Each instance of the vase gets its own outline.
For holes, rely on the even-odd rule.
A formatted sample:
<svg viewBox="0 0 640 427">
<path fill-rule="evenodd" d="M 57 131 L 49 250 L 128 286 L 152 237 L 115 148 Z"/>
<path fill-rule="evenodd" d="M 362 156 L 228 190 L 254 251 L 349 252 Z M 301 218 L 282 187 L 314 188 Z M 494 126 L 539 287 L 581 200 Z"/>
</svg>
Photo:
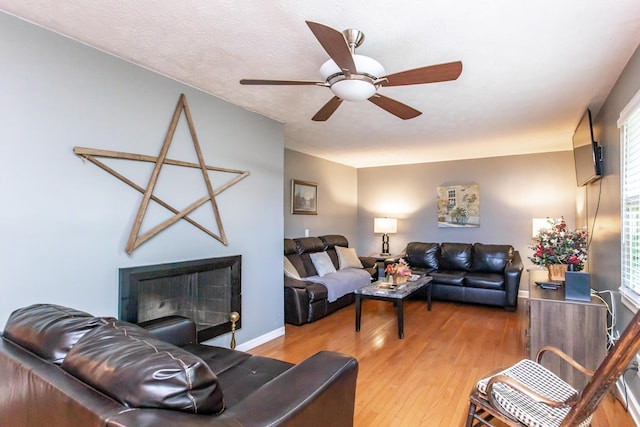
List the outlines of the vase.
<svg viewBox="0 0 640 427">
<path fill-rule="evenodd" d="M 400 275 L 393 275 L 393 283 L 397 285 L 403 284 L 407 282 L 408 278 L 408 276 Z"/>
<path fill-rule="evenodd" d="M 550 281 L 565 281 L 565 274 L 568 268 L 568 264 L 548 264 L 549 278 Z"/>
</svg>

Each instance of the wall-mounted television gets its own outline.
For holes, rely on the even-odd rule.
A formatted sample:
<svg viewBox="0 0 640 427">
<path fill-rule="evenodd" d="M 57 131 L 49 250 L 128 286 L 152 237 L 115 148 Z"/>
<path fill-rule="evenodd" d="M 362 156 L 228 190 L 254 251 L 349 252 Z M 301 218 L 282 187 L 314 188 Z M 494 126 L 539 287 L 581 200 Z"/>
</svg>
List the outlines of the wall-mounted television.
<svg viewBox="0 0 640 427">
<path fill-rule="evenodd" d="M 602 177 L 602 149 L 594 139 L 591 114 L 588 108 L 583 115 L 574 133 L 572 140 L 575 165 L 576 179 L 578 186 L 583 186 Z"/>
</svg>

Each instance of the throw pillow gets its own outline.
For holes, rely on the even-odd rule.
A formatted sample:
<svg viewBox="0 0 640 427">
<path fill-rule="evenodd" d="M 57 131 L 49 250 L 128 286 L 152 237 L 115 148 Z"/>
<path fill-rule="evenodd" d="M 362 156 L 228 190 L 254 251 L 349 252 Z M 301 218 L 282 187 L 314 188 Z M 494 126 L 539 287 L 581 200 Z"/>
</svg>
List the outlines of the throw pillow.
<svg viewBox="0 0 640 427">
<path fill-rule="evenodd" d="M 310 254 L 310 258 L 317 272 L 320 277 L 330 273 L 336 272 L 335 266 L 333 264 L 329 256 L 326 252 L 316 252 Z"/>
<path fill-rule="evenodd" d="M 348 268 L 363 268 L 362 264 L 356 253 L 354 248 L 349 248 L 345 247 L 335 246 L 335 248 L 338 258 L 339 268 L 340 270 Z"/>
<path fill-rule="evenodd" d="M 285 256 L 284 257 L 284 274 L 289 277 L 299 280 L 301 280 L 301 278 L 298 272 L 294 266 L 289 259 Z"/>
</svg>

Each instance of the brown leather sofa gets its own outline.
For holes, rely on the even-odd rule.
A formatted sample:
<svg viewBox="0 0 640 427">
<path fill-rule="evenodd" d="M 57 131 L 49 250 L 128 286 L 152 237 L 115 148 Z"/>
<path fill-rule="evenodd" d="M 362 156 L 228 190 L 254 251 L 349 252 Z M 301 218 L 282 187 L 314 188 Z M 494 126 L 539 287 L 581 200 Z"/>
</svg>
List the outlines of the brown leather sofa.
<svg viewBox="0 0 640 427">
<path fill-rule="evenodd" d="M 78 427 L 109 426 L 113 427 L 190 426 L 352 426 L 358 365 L 356 359 L 333 352 L 320 352 L 296 365 L 225 348 L 196 344 L 195 324 L 188 319 L 174 316 L 137 325 L 110 318 L 95 317 L 85 312 L 50 304 L 38 304 L 14 311 L 7 322 L 0 345 L 0 426 L 24 427 L 37 426 Z"/>
<path fill-rule="evenodd" d="M 518 294 L 523 265 L 519 252 L 510 245 L 455 243 L 446 242 L 442 243 L 410 242 L 402 253 L 414 273 L 423 273 L 432 276 L 432 298 L 443 300 L 499 306 L 508 311 L 515 311 L 517 307 Z M 394 261 L 386 260 L 385 265 Z"/>
<path fill-rule="evenodd" d="M 337 310 L 355 302 L 355 295 L 351 292 L 330 302 L 328 298 L 328 291 L 325 285 L 310 281 L 300 280 L 284 275 L 285 322 L 296 325 L 300 325 L 318 320 Z M 325 236 L 284 239 L 284 255 L 296 269 L 299 277 L 306 278 L 318 275 L 311 259 L 311 253 L 326 251 L 336 269 L 340 268 L 335 246 L 348 247 L 348 241 L 343 235 L 323 235 Z M 377 261 L 374 257 L 363 257 L 358 257 L 364 268 L 371 277 L 369 281 L 378 280 Z"/>
</svg>

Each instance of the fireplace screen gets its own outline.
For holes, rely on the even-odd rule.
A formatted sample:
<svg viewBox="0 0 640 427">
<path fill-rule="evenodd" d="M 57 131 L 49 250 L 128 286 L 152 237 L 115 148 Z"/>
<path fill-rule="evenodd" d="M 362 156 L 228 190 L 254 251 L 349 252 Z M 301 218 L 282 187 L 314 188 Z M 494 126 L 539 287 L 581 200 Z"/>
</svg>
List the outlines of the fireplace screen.
<svg viewBox="0 0 640 427">
<path fill-rule="evenodd" d="M 201 342 L 231 331 L 230 313 L 235 311 L 241 314 L 241 255 L 234 256 L 119 269 L 120 282 L 119 286 L 120 298 L 119 315 L 120 319 L 134 323 L 138 323 L 170 315 L 178 315 L 190 318 L 197 324 L 198 341 Z M 236 328 L 241 328 L 241 319 L 236 324 Z"/>
</svg>

